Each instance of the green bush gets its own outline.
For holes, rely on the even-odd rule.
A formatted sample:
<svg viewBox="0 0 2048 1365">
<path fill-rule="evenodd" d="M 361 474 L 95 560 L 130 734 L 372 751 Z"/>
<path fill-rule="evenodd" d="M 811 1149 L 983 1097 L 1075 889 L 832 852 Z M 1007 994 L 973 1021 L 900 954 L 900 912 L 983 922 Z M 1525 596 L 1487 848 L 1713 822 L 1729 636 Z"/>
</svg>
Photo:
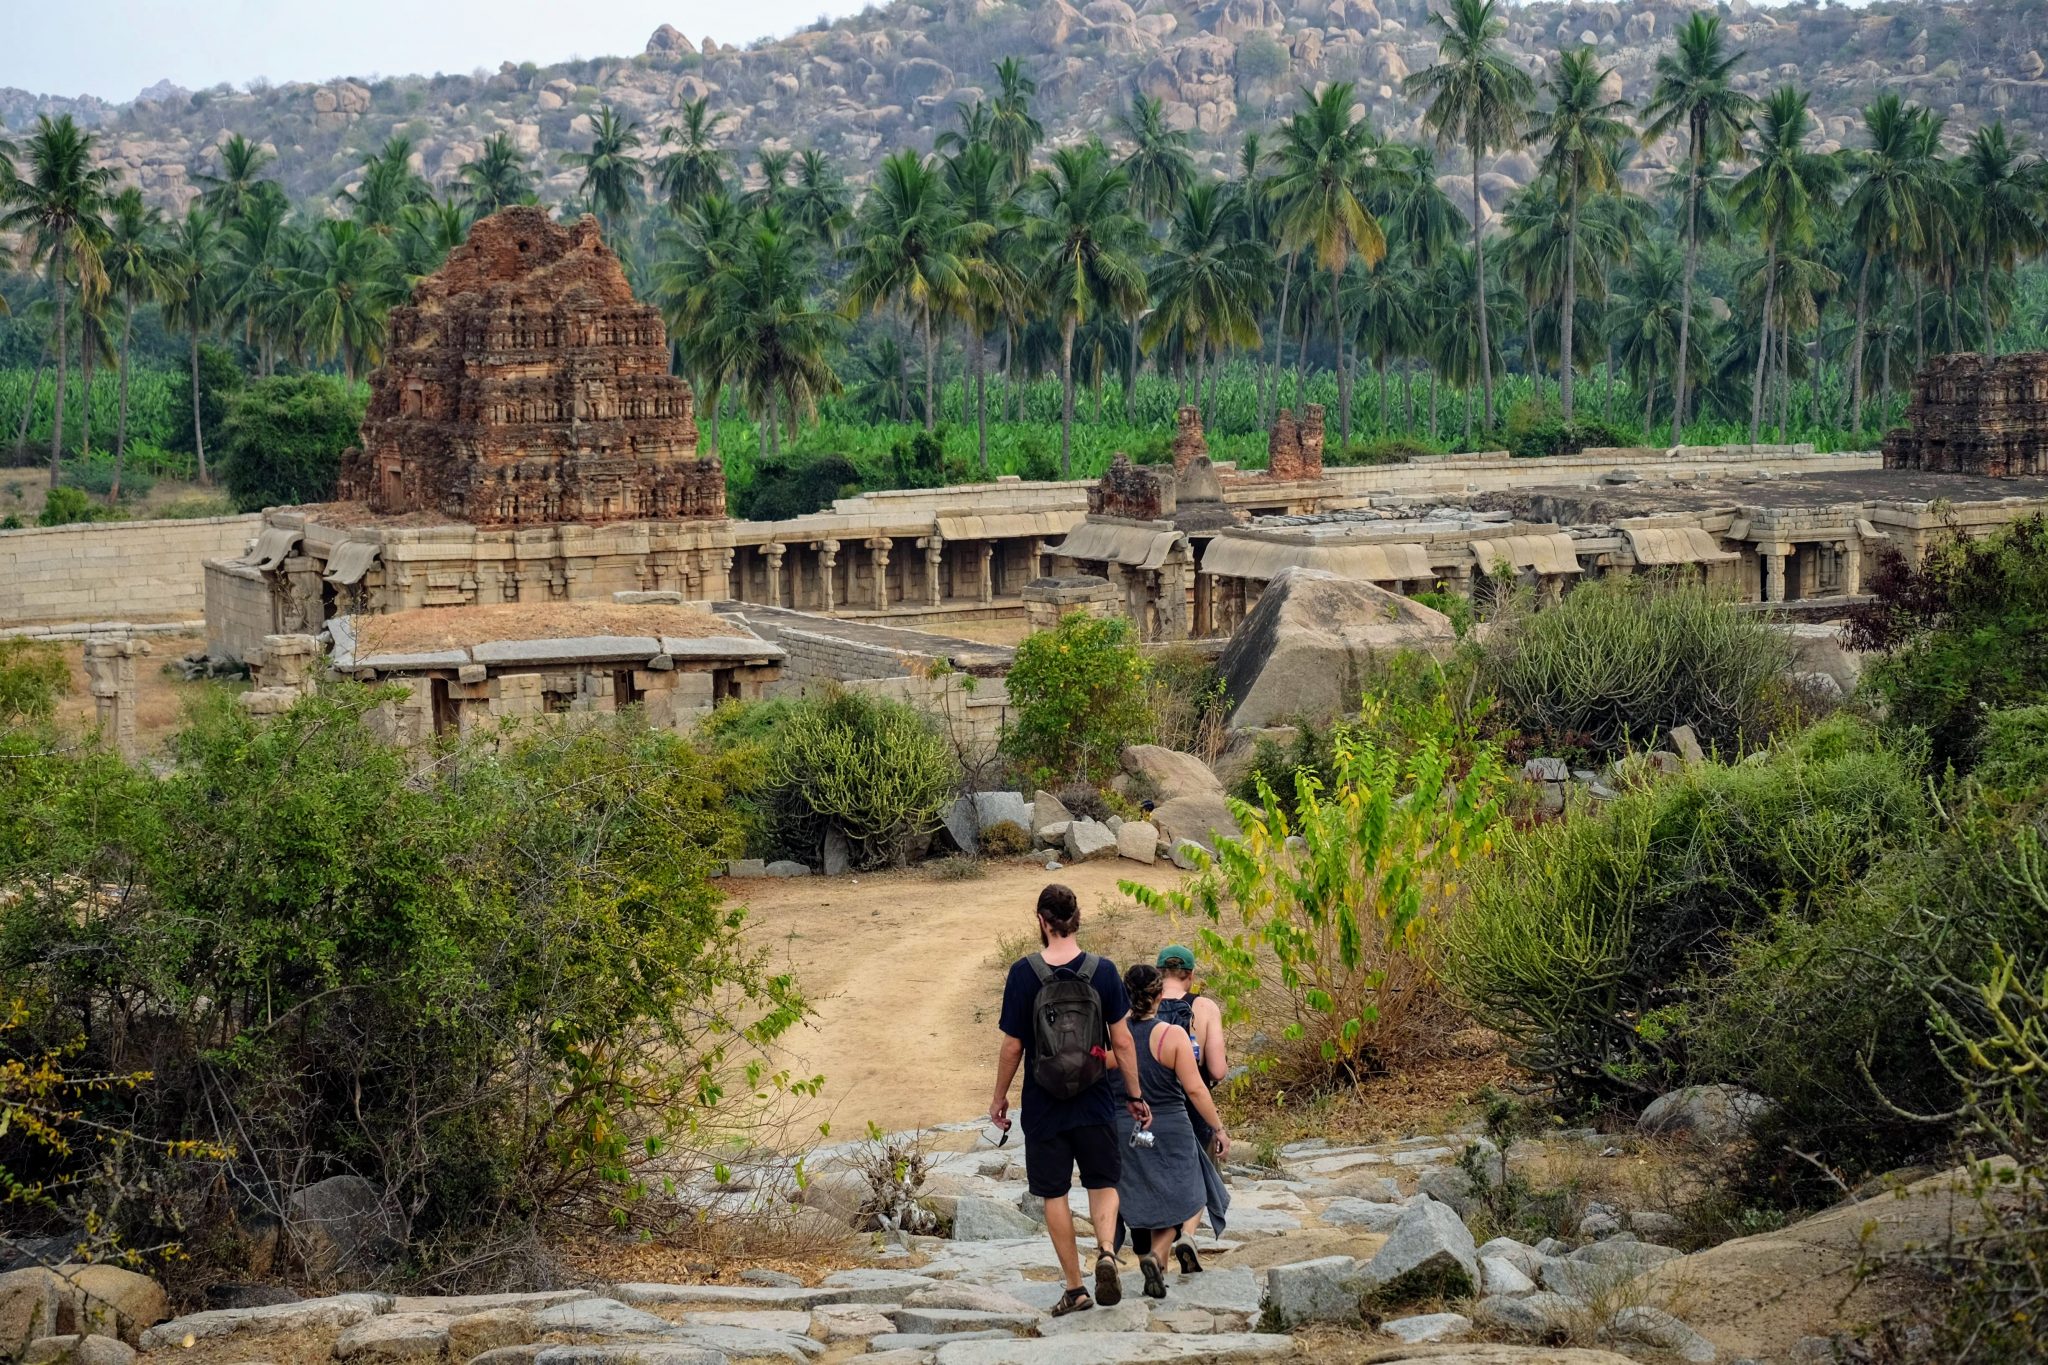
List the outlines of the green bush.
<svg viewBox="0 0 2048 1365">
<path fill-rule="evenodd" d="M 764 461 L 757 465 L 740 510 L 741 516 L 753 520 L 782 520 L 826 509 L 834 499 L 858 490 L 862 482 L 859 470 L 842 455 L 827 455 Z"/>
<path fill-rule="evenodd" d="M 1962 1097 L 1957 1080 L 1942 1063 L 1926 1020 L 1929 991 L 1937 982 L 1980 979 L 1992 967 L 1996 947 L 2048 958 L 2048 846 L 2043 843 L 2041 802 L 1980 801 L 1966 791 L 1953 794 L 1936 825 L 1891 839 L 1892 847 L 1853 890 L 1812 917 L 1778 913 L 1738 945 L 1726 972 L 1702 984 L 1693 1053 L 1697 1075 L 1737 1082 L 1773 1098 L 1772 1150 L 1820 1152 L 1840 1170 L 1879 1172 L 1930 1155 L 1953 1137 L 1954 1126 L 1907 1116 L 1951 1113 Z M 1814 1173 L 1801 1161 L 1761 1172 L 1784 1185 L 1810 1181 Z"/>
<path fill-rule="evenodd" d="M 1124 746 L 1147 741 L 1153 733 L 1153 719 L 1147 700 L 1148 666 L 1138 650 L 1131 622 L 1121 616 L 1098 617 L 1078 612 L 1063 619 L 1053 630 L 1034 632 L 1019 646 L 1006 682 L 1011 704 L 1011 725 L 1003 740 L 1005 751 L 1042 787 L 1071 776 L 1090 781 L 1114 773 Z"/>
<path fill-rule="evenodd" d="M 114 511 L 94 502 L 85 490 L 67 484 L 49 489 L 42 509 L 36 522 L 40 526 L 47 527 L 107 520 L 117 515 Z"/>
<path fill-rule="evenodd" d="M 54 646 L 19 638 L 0 638 L 0 727 L 47 720 L 53 714 L 57 698 L 69 690 L 69 671 L 62 653 Z"/>
<path fill-rule="evenodd" d="M 1703 982 L 1727 972 L 1742 940 L 1781 920 L 1806 924 L 1825 916 L 1886 853 L 1922 827 L 1927 805 L 1910 760 L 1881 747 L 1868 725 L 1838 716 L 1754 760 L 1731 766 L 1707 765 L 1566 819 L 1513 832 L 1474 873 L 1467 905 L 1448 932 L 1444 975 L 1482 1021 L 1508 1038 L 1521 1061 L 1576 1100 L 1637 1102 L 1690 1078 L 1691 1017 Z"/>
<path fill-rule="evenodd" d="M 791 703 L 768 746 L 762 790 L 774 843 L 787 854 L 817 863 L 828 832 L 836 827 L 846 838 L 853 866 L 864 869 L 902 865 L 922 841 L 936 831 L 961 779 L 959 764 L 947 740 L 927 717 L 906 704 L 852 691 Z"/>
<path fill-rule="evenodd" d="M 1886 553 L 1868 583 L 1874 600 L 1851 617 L 1851 644 L 1883 654 L 1866 672 L 1865 685 L 1885 703 L 1890 719 L 1928 735 L 1934 765 L 1964 768 L 1974 761 L 1984 719 L 1991 711 L 2048 702 L 2048 573 L 2048 519 L 2037 516 L 2014 525 L 1995 539 L 1974 540 L 1961 533 L 1934 546 L 1917 567 L 1908 566 L 1897 554 Z"/>
<path fill-rule="evenodd" d="M 173 740 L 171 773 L 161 779 L 94 748 L 47 757 L 24 803 L 15 764 L 0 765 L 0 806 L 22 825 L 0 841 L 0 882 L 19 892 L 0 922 L 0 997 L 39 1002 L 28 1030 L 37 1045 L 75 1048 L 81 1073 L 154 1072 L 155 1087 L 96 1098 L 86 1118 L 116 1122 L 159 1142 L 209 1141 L 237 1154 L 193 1171 L 173 1151 L 159 1152 L 147 1199 L 106 1207 L 90 1183 L 74 1192 L 146 1246 L 200 1222 L 229 1246 L 236 1221 L 278 1214 L 282 1192 L 341 1170 L 371 1179 L 400 1219 L 401 1278 L 478 1272 L 555 1226 L 651 1226 L 650 1190 L 700 1169 L 689 1153 L 779 1090 L 812 1085 L 777 1073 L 762 1051 L 804 1014 L 802 998 L 742 940 L 742 916 L 720 902 L 706 875 L 738 849 L 719 764 L 632 720 L 547 729 L 514 744 L 456 748 L 425 772 L 366 723 L 388 694 L 347 686 L 309 698 L 277 718 L 254 718 L 220 694 Z M 33 1179 L 97 1178 L 55 1160 L 13 1174 Z"/>
<path fill-rule="evenodd" d="M 366 401 L 364 393 L 342 379 L 312 373 L 260 379 L 235 395 L 226 422 L 221 464 L 225 485 L 238 510 L 249 512 L 272 506 L 327 501 L 333 496 L 343 453 L 356 443 Z"/>
<path fill-rule="evenodd" d="M 1519 458 L 1537 458 L 1578 452 L 1586 448 L 1627 447 L 1641 445 L 1641 436 L 1637 431 L 1593 418 L 1581 418 L 1568 425 L 1554 413 L 1533 420 L 1519 421 L 1511 415 L 1506 432 L 1506 447 L 1512 456 Z"/>
<path fill-rule="evenodd" d="M 2039 791 L 2048 781 L 2048 703 L 1990 711 L 1985 717 L 1973 776 L 1983 787 L 2016 797 Z"/>
<path fill-rule="evenodd" d="M 1766 742 L 1784 714 L 1784 677 L 1792 659 L 1789 645 L 1760 618 L 1740 612 L 1725 595 L 1693 581 L 1638 575 L 1603 579 L 1574 589 L 1558 604 L 1538 610 L 1512 609 L 1499 620 L 1485 646 L 1481 680 L 1499 697 L 1504 720 L 1535 736 L 1583 736 L 1609 754 L 1684 724 L 1691 724 L 1702 743 L 1731 754 Z"/>
</svg>

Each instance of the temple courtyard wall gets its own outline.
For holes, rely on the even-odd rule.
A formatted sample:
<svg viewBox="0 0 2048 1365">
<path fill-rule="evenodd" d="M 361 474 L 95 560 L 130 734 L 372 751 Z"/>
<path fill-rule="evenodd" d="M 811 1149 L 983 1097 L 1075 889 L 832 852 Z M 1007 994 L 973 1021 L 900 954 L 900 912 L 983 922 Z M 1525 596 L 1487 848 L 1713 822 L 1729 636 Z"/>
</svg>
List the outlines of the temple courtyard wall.
<svg viewBox="0 0 2048 1365">
<path fill-rule="evenodd" d="M 92 523 L 0 531 L 0 628 L 76 625 L 111 620 L 138 623 L 193 622 L 205 614 L 205 561 L 239 554 L 260 529 L 261 514 L 196 519 Z"/>
</svg>

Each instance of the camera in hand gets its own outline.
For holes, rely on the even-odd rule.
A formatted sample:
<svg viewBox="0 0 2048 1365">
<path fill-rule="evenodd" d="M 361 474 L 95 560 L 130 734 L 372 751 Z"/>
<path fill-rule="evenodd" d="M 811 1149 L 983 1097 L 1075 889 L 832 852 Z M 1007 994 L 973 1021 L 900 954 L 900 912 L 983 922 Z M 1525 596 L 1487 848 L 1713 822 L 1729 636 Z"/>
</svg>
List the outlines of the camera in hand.
<svg viewBox="0 0 2048 1365">
<path fill-rule="evenodd" d="M 1134 1129 L 1130 1144 L 1132 1148 L 1147 1149 L 1152 1149 L 1156 1142 L 1156 1135 L 1149 1130 L 1141 1129 Z"/>
</svg>

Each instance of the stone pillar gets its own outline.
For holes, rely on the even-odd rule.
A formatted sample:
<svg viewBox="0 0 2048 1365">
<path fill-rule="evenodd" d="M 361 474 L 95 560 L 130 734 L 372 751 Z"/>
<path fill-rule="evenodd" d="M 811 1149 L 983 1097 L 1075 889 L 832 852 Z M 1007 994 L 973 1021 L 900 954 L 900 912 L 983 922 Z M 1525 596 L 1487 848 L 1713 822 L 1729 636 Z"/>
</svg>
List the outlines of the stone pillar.
<svg viewBox="0 0 2048 1365">
<path fill-rule="evenodd" d="M 891 555 L 892 539 L 884 536 L 870 539 L 867 543 L 872 552 L 872 563 L 874 579 L 874 603 L 876 611 L 887 611 L 889 606 L 888 571 Z"/>
<path fill-rule="evenodd" d="M 1840 591 L 1845 596 L 1860 595 L 1861 551 L 1860 538 L 1853 535 L 1844 542 L 1841 550 Z"/>
<path fill-rule="evenodd" d="M 741 595 L 734 582 L 734 568 L 736 560 L 736 548 L 727 548 L 718 552 L 720 567 L 720 574 L 723 586 L 720 595 L 730 594 L 737 600 Z"/>
<path fill-rule="evenodd" d="M 983 606 L 992 605 L 994 597 L 994 587 L 992 575 L 992 564 L 994 552 L 994 544 L 990 540 L 978 541 L 979 584 L 978 599 Z"/>
<path fill-rule="evenodd" d="M 1762 553 L 1765 574 L 1764 601 L 1773 603 L 1784 602 L 1786 592 L 1786 555 L 1781 551 L 1766 551 Z"/>
<path fill-rule="evenodd" d="M 1194 576 L 1193 591 L 1193 635 L 1197 638 L 1205 638 L 1215 633 L 1214 590 L 1214 576 L 1197 571 Z"/>
<path fill-rule="evenodd" d="M 1171 641 L 1188 639 L 1188 575 L 1192 567 L 1187 560 L 1174 556 L 1158 572 L 1158 638 Z"/>
<path fill-rule="evenodd" d="M 766 566 L 768 605 L 780 607 L 787 605 L 783 598 L 783 566 L 786 546 L 779 542 L 769 542 L 760 547 Z"/>
<path fill-rule="evenodd" d="M 147 644 L 130 636 L 89 638 L 84 651 L 84 661 L 99 728 L 124 760 L 135 762 L 140 754 L 135 732 L 137 699 L 135 657 L 150 653 Z"/>
<path fill-rule="evenodd" d="M 938 536 L 923 537 L 919 542 L 925 552 L 927 604 L 934 609 L 942 604 L 941 575 L 945 540 Z"/>
<path fill-rule="evenodd" d="M 829 539 L 816 543 L 819 550 L 820 575 L 822 590 L 822 610 L 828 615 L 836 608 L 836 573 L 837 555 L 840 545 L 836 539 Z"/>
</svg>

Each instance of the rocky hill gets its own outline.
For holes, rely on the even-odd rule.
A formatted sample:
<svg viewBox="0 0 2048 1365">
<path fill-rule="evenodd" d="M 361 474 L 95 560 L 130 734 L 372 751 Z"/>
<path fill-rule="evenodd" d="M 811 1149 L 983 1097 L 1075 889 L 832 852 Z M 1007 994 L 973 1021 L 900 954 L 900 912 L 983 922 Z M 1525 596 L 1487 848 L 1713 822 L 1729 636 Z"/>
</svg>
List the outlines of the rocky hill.
<svg viewBox="0 0 2048 1365">
<path fill-rule="evenodd" d="M 37 112 L 69 111 L 104 130 L 106 155 L 164 204 L 181 205 L 229 132 L 244 132 L 278 151 L 278 172 L 295 195 L 324 195 L 349 185 L 366 151 L 396 132 L 413 138 L 421 171 L 442 184 L 490 133 L 504 131 L 544 169 L 546 197 L 567 198 L 577 182 L 556 154 L 587 142 L 594 110 L 608 101 L 651 129 L 698 96 L 731 115 L 721 132 L 733 148 L 816 146 L 839 160 L 857 183 L 886 150 L 926 145 L 955 119 L 953 106 L 988 92 L 996 59 L 1020 56 L 1038 79 L 1037 111 L 1054 141 L 1104 131 L 1133 88 L 1163 99 L 1174 126 L 1192 131 L 1207 162 L 1226 164 L 1243 133 L 1284 116 L 1299 85 L 1350 79 L 1381 129 L 1392 137 L 1418 137 L 1418 110 L 1399 93 L 1403 77 L 1435 59 L 1425 0 L 1052 0 L 895 0 L 846 19 L 740 49 L 662 25 L 639 55 L 483 72 L 187 92 L 161 83 L 126 105 L 0 90 L 0 120 L 17 129 Z M 2040 38 L 2048 0 L 1907 1 L 1855 9 L 1814 3 L 1767 8 L 1735 0 L 1717 6 L 1748 55 L 1737 81 L 1754 93 L 1791 80 L 1811 89 L 1822 148 L 1850 142 L 1856 109 L 1885 88 L 1949 115 L 1955 134 L 1999 116 L 2029 135 L 2048 128 L 2048 89 Z M 1539 75 L 1563 44 L 1595 43 L 1613 67 L 1618 93 L 1638 100 L 1650 90 L 1656 55 L 1698 0 L 1573 0 L 1512 8 L 1510 42 L 1520 61 Z M 1534 172 L 1528 155 L 1510 151 L 1489 167 L 1482 191 L 1493 207 Z M 1676 153 L 1671 142 L 1647 149 L 1632 173 L 1647 183 Z M 1442 159 L 1448 173 L 1463 160 L 1453 151 Z"/>
</svg>

